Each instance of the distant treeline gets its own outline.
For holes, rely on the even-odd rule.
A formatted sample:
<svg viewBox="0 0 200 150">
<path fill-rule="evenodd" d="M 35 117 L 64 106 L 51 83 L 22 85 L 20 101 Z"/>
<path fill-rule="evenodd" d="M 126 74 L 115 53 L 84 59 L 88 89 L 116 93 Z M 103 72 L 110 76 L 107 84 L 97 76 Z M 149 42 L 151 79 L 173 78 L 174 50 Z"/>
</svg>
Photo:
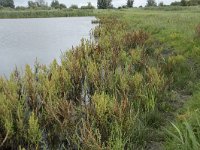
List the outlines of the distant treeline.
<svg viewBox="0 0 200 150">
<path fill-rule="evenodd" d="M 173 2 L 172 1 L 171 6 L 195 6 L 200 5 L 200 0 L 182 0 L 179 2 Z"/>
<path fill-rule="evenodd" d="M 65 4 L 61 3 L 57 0 L 52 0 L 51 4 L 50 5 L 44 0 L 29 0 L 26 7 L 24 6 L 17 6 L 16 9 L 30 9 L 28 8 L 35 9 L 47 9 L 51 8 L 56 9 L 64 9 L 68 7 Z M 97 0 L 97 8 L 100 9 L 110 9 L 115 8 L 112 3 L 112 0 Z M 8 7 L 11 8 L 15 8 L 14 0 L 0 0 L 0 8 Z M 128 0 L 125 2 L 127 3 L 123 5 L 118 7 L 119 8 L 132 8 L 134 4 L 134 0 Z M 88 2 L 87 5 L 79 7 L 81 8 L 79 9 L 95 9 L 95 6 L 92 5 L 91 2 Z M 155 0 L 147 0 L 146 7 L 153 6 L 157 6 L 157 2 L 156 4 Z M 74 4 L 73 4 L 68 8 L 77 9 L 79 8 L 78 5 Z M 159 5 L 164 5 L 163 2 L 160 2 Z"/>
<path fill-rule="evenodd" d="M 0 0 L 0 7 L 7 7 L 14 8 L 15 7 L 14 2 L 13 0 Z"/>
<path fill-rule="evenodd" d="M 52 0 L 51 4 L 49 6 L 48 3 L 44 1 L 46 0 L 39 0 L 31 1 L 33 0 L 28 1 L 27 6 L 19 6 L 15 7 L 14 0 L 0 0 L 0 8 L 8 8 L 25 9 L 47 9 L 51 8 L 58 9 L 64 9 L 68 7 L 65 4 L 61 3 L 57 0 Z M 88 4 L 84 6 L 79 7 L 82 9 L 95 9 L 95 8 L 89 1 Z M 68 8 L 77 9 L 79 8 L 78 5 L 74 4 L 73 4 Z"/>
<path fill-rule="evenodd" d="M 171 3 L 170 6 L 195 6 L 200 5 L 200 0 L 182 0 L 180 1 L 175 1 Z M 145 7 L 152 7 L 153 5 L 153 7 L 157 6 L 161 7 L 162 6 L 169 6 L 169 5 L 165 5 L 163 1 L 161 1 L 161 2 L 157 4 L 155 0 L 147 0 L 147 3 Z M 142 7 L 141 5 L 140 7 Z"/>
<path fill-rule="evenodd" d="M 0 0 L 0 9 L 7 8 L 14 8 L 17 10 L 36 9 L 42 10 L 61 9 L 66 9 L 67 7 L 65 4 L 61 3 L 57 0 L 51 0 L 53 1 L 49 4 L 43 0 L 30 0 L 27 2 L 27 6 L 19 6 L 15 7 L 14 0 Z M 170 4 L 172 6 L 193 6 L 200 5 L 200 0 L 182 0 L 179 2 L 175 1 Z M 96 5 L 98 9 L 113 9 L 115 8 L 112 3 L 112 0 L 97 0 L 97 5 Z M 158 3 L 157 4 L 155 0 L 147 0 L 146 3 L 145 7 L 147 8 L 150 7 L 155 7 L 160 6 L 158 7 L 166 6 L 170 6 L 165 4 L 162 1 Z M 95 9 L 96 7 L 90 2 L 89 1 L 86 5 L 82 6 L 79 7 L 78 5 L 74 4 L 73 4 L 67 8 L 74 9 Z M 125 8 L 132 8 L 134 5 L 134 0 L 128 0 L 125 2 L 127 3 L 123 5 L 118 7 L 118 9 Z M 142 7 L 144 6 L 140 6 L 138 7 Z"/>
</svg>

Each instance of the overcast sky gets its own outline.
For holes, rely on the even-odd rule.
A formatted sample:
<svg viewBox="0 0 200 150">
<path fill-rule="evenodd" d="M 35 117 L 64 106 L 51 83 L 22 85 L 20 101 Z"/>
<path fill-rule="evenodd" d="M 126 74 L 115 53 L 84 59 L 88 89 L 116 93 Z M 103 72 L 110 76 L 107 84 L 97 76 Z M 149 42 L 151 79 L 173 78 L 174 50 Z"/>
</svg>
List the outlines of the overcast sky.
<svg viewBox="0 0 200 150">
<path fill-rule="evenodd" d="M 72 4 L 76 4 L 80 6 L 85 5 L 88 3 L 86 2 L 90 2 L 95 6 L 96 6 L 97 0 L 59 0 L 60 3 L 64 3 L 65 4 L 69 7 Z M 113 5 L 116 7 L 123 5 L 125 5 L 127 0 L 112 0 Z M 28 0 L 13 0 L 15 1 L 15 5 L 18 6 L 27 6 L 27 4 Z M 143 5 L 143 7 L 146 3 L 146 0 L 135 0 L 134 2 L 134 6 L 138 6 Z M 158 3 L 162 1 L 163 2 L 165 3 L 163 4 L 169 4 L 174 1 L 179 1 L 177 0 L 156 0 Z M 45 1 L 49 3 L 47 4 L 50 4 L 52 0 L 46 0 Z M 32 0 L 34 1 L 36 0 Z"/>
</svg>

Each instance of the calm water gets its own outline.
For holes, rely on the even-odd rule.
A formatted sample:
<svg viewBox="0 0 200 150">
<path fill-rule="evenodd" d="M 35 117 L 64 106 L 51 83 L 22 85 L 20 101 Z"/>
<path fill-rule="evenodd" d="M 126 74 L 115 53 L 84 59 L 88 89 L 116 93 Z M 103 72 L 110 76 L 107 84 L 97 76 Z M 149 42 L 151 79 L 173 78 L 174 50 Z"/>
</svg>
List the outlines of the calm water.
<svg viewBox="0 0 200 150">
<path fill-rule="evenodd" d="M 33 66 L 36 59 L 43 64 L 50 64 L 54 58 L 55 59 L 60 60 L 61 52 L 62 52 L 72 47 L 72 45 L 79 45 L 81 38 L 90 38 L 90 31 L 95 26 L 91 24 L 91 20 L 95 17 L 71 17 L 69 18 L 53 18 L 31 19 L 0 19 L 0 75 L 8 76 L 12 72 L 16 65 L 21 71 L 23 67 L 24 69 L 25 64 L 29 64 Z"/>
</svg>

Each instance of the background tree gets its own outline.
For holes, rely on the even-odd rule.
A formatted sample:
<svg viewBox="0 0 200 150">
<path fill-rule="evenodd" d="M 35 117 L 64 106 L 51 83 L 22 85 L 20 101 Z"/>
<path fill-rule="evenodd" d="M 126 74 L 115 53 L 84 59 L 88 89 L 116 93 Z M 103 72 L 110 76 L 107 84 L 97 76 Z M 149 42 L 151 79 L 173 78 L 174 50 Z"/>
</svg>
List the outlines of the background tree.
<svg viewBox="0 0 200 150">
<path fill-rule="evenodd" d="M 174 6 L 181 6 L 181 2 L 174 1 L 176 2 L 173 2 L 169 5 Z"/>
<path fill-rule="evenodd" d="M 46 6 L 45 4 L 45 0 L 36 0 L 36 2 L 40 8 L 41 7 Z"/>
<path fill-rule="evenodd" d="M 98 0 L 97 3 L 97 8 L 100 9 L 105 9 L 113 7 L 112 6 L 112 0 Z"/>
<path fill-rule="evenodd" d="M 182 0 L 179 2 L 173 2 L 172 1 L 171 6 L 195 6 L 200 5 L 200 0 Z"/>
<path fill-rule="evenodd" d="M 0 0 L 0 6 L 4 7 L 8 7 L 13 8 L 15 7 L 14 2 L 13 0 Z"/>
<path fill-rule="evenodd" d="M 58 0 L 53 0 L 51 4 L 51 7 L 56 9 L 60 8 L 60 5 Z"/>
<path fill-rule="evenodd" d="M 61 5 L 58 0 L 54 0 L 52 1 L 50 6 L 53 8 L 58 9 L 62 9 L 67 8 L 66 5 L 61 3 Z"/>
<path fill-rule="evenodd" d="M 134 0 L 127 0 L 127 7 L 131 8 L 132 7 L 133 7 Z"/>
<path fill-rule="evenodd" d="M 60 5 L 60 9 L 64 9 L 68 7 L 64 4 L 62 2 Z"/>
<path fill-rule="evenodd" d="M 163 4 L 165 3 L 161 2 L 157 5 L 161 7 L 165 5 Z"/>
<path fill-rule="evenodd" d="M 186 3 L 189 3 L 185 0 L 181 0 L 181 6 L 187 6 L 188 4 Z"/>
<path fill-rule="evenodd" d="M 189 2 L 188 0 L 188 5 L 193 6 L 200 5 L 200 0 L 190 0 Z"/>
<path fill-rule="evenodd" d="M 78 9 L 78 5 L 74 4 L 73 4 L 68 8 L 74 9 Z"/>
<path fill-rule="evenodd" d="M 30 8 L 34 8 L 38 7 L 38 6 L 37 2 L 29 1 L 28 2 L 28 7 Z"/>
<path fill-rule="evenodd" d="M 154 1 L 156 0 L 147 0 L 147 2 L 146 6 L 148 7 L 153 6 L 157 6 L 156 2 Z"/>
</svg>

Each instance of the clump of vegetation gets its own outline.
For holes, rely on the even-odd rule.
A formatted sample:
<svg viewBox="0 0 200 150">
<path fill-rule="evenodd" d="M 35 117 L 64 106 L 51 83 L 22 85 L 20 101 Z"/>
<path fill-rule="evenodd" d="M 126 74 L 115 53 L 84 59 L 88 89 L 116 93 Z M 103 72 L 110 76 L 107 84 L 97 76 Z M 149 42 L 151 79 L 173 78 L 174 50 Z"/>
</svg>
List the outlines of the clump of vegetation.
<svg viewBox="0 0 200 150">
<path fill-rule="evenodd" d="M 144 45 L 150 36 L 147 32 L 141 30 L 133 32 L 129 31 L 126 24 L 113 16 L 111 17 L 102 17 L 99 26 L 99 33 L 97 42 L 83 40 L 80 45 L 63 54 L 61 66 L 55 61 L 48 67 L 36 63 L 34 70 L 27 65 L 25 70 L 25 74 L 20 75 L 17 70 L 12 74 L 9 80 L 1 78 L 0 83 L 0 121 L 1 131 L 2 147 L 7 148 L 16 149 L 20 147 L 31 149 L 38 149 L 48 147 L 54 149 L 72 149 L 76 148 L 81 149 L 121 149 L 144 148 L 151 138 L 157 134 L 155 131 L 150 134 L 145 133 L 150 132 L 156 127 L 159 128 L 162 123 L 160 109 L 164 99 L 168 94 L 170 80 L 165 74 L 168 61 L 161 54 L 153 50 L 151 54 L 145 49 Z M 128 39 L 129 44 L 125 43 L 124 36 Z"/>
<path fill-rule="evenodd" d="M 96 20 L 92 20 L 91 23 L 94 24 L 99 24 L 100 22 L 100 20 L 98 19 L 94 19 Z"/>
<path fill-rule="evenodd" d="M 137 46 L 141 47 L 144 46 L 145 42 L 148 40 L 149 36 L 147 33 L 141 30 L 133 32 L 131 32 L 127 33 L 124 38 L 125 45 L 129 46 L 127 47 L 136 48 Z"/>
</svg>

